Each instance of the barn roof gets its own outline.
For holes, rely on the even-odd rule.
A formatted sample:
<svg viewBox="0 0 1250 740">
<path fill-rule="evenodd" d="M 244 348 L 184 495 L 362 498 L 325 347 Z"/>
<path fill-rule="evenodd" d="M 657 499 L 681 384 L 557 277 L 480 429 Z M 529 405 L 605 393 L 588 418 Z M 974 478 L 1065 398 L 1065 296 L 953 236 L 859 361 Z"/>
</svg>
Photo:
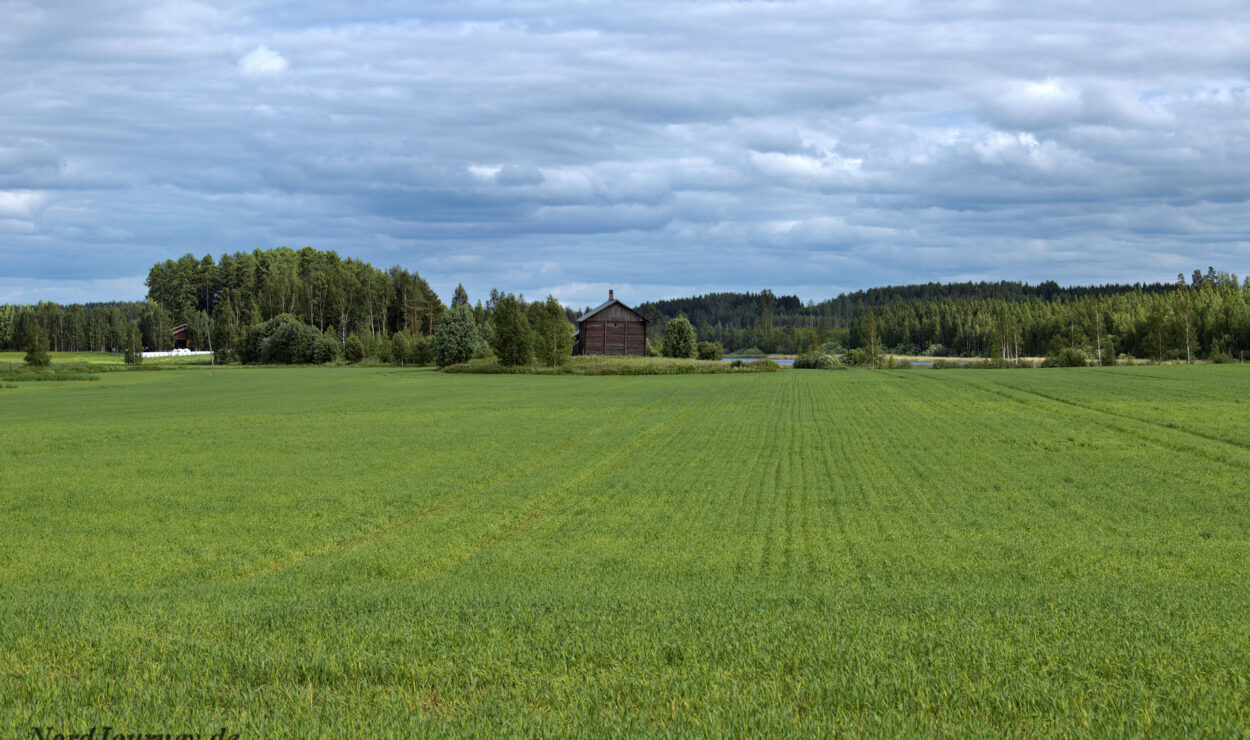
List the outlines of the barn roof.
<svg viewBox="0 0 1250 740">
<path fill-rule="evenodd" d="M 646 318 L 626 304 L 613 298 L 606 301 L 600 305 L 588 311 L 576 319 L 574 323 L 580 323 L 613 305 L 619 305 L 623 307 L 627 310 L 641 317 L 645 323 Z"/>
</svg>

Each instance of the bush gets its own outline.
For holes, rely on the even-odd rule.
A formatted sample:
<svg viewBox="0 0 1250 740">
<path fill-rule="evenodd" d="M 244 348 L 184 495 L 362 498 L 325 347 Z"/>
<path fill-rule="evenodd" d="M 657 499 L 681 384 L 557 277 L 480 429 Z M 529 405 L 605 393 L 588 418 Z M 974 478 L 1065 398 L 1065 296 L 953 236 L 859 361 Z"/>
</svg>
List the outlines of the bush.
<svg viewBox="0 0 1250 740">
<path fill-rule="evenodd" d="M 431 341 L 428 337 L 418 336 L 408 343 L 408 353 L 406 361 L 410 364 L 421 366 L 429 365 L 433 363 L 433 357 Z"/>
<path fill-rule="evenodd" d="M 868 353 L 858 347 L 847 350 L 843 358 L 844 363 L 851 366 L 859 366 L 867 364 Z"/>
<path fill-rule="evenodd" d="M 940 343 L 931 343 L 920 353 L 924 356 L 935 357 L 944 357 L 948 355 L 948 351 L 946 347 Z"/>
<path fill-rule="evenodd" d="M 359 363 L 365 358 L 366 354 L 363 342 L 360 337 L 353 333 L 347 339 L 344 345 L 344 357 L 347 362 L 352 363 Z"/>
<path fill-rule="evenodd" d="M 478 331 L 472 310 L 465 304 L 450 309 L 444 314 L 431 342 L 432 359 L 440 368 L 468 361 L 482 350 L 482 340 Z"/>
<path fill-rule="evenodd" d="M 739 350 L 733 353 L 736 356 L 748 358 L 762 358 L 767 355 L 760 348 L 753 346 Z"/>
<path fill-rule="evenodd" d="M 315 364 L 323 364 L 336 361 L 338 359 L 340 347 L 339 342 L 330 335 L 319 334 L 314 341 L 310 349 L 308 357 L 308 361 Z"/>
<path fill-rule="evenodd" d="M 723 359 L 724 351 L 722 345 L 718 342 L 697 342 L 697 356 L 699 360 L 719 361 Z"/>
<path fill-rule="evenodd" d="M 1044 364 L 1045 367 L 1084 367 L 1087 363 L 1087 358 L 1083 352 L 1075 348 L 1068 347 L 1063 349 L 1058 352 L 1048 356 Z"/>
<path fill-rule="evenodd" d="M 695 358 L 697 343 L 694 328 L 683 314 L 667 322 L 664 331 L 662 352 L 665 357 L 676 358 Z"/>
<path fill-rule="evenodd" d="M 846 365 L 831 354 L 812 352 L 797 355 L 794 361 L 793 367 L 797 369 L 820 369 L 825 370 L 846 369 Z"/>
<path fill-rule="evenodd" d="M 311 362 L 314 343 L 322 336 L 316 328 L 297 321 L 280 324 L 270 336 L 262 340 L 260 346 L 261 362 L 272 364 L 302 364 Z"/>
<path fill-rule="evenodd" d="M 1216 350 L 1218 351 L 1212 351 L 1208 358 L 1211 363 L 1222 364 L 1232 363 L 1235 362 L 1234 358 L 1229 354 L 1225 352 Z"/>
</svg>

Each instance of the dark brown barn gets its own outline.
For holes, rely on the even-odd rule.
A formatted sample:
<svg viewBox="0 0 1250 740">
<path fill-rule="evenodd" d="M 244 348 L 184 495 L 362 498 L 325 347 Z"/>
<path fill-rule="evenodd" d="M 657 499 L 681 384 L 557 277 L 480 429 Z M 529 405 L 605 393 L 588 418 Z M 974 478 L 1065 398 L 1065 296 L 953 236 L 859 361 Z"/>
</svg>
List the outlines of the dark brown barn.
<svg viewBox="0 0 1250 740">
<path fill-rule="evenodd" d="M 171 332 L 175 349 L 188 349 L 189 332 L 187 324 L 181 324 L 173 328 Z"/>
<path fill-rule="evenodd" d="M 609 290 L 609 300 L 576 319 L 577 329 L 575 336 L 574 354 L 585 355 L 629 355 L 646 356 L 646 341 L 647 319 L 633 309 L 614 298 L 613 291 Z"/>
</svg>

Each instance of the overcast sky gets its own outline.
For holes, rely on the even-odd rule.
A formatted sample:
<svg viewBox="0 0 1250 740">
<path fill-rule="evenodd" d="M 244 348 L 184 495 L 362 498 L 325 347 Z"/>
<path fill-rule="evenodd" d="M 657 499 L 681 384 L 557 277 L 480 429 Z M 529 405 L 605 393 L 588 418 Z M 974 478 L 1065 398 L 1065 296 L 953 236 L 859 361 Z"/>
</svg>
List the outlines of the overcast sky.
<svg viewBox="0 0 1250 740">
<path fill-rule="evenodd" d="M 720 290 L 771 289 L 813 300 L 872 285 L 973 279 L 1058 280 L 1063 285 L 1163 279 L 1209 266 L 1245 274 L 1250 258 L 1250 3 L 1117 0 L 1098 2 L 544 2 L 191 2 L 0 0 L 0 302 L 141 299 L 147 270 L 158 260 L 278 246 L 314 247 L 421 272 L 446 301 L 459 281 L 476 301 L 491 287 L 583 305 L 600 302 L 612 286 L 627 303 Z"/>
</svg>

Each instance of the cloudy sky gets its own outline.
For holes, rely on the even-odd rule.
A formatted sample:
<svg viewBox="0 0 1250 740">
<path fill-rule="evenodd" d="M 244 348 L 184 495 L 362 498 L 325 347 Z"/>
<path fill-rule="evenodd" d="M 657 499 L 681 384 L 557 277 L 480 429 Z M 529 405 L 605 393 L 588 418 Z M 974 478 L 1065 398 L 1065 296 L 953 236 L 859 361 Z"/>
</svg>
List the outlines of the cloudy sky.
<svg viewBox="0 0 1250 740">
<path fill-rule="evenodd" d="M 600 301 L 610 286 L 628 301 L 762 287 L 814 300 L 873 285 L 972 279 L 1056 280 L 1065 284 L 1166 279 L 1210 265 L 1242 274 L 1250 270 L 1250 6 L 1243 2 L 936 2 L 563 2 L 540 0 L 433 2 L 144 2 L 140 0 L 0 0 L 0 302 L 140 299 L 147 269 L 161 259 L 281 246 L 312 246 L 420 272 L 446 300 L 458 281 L 477 299 L 492 286 L 581 305 Z"/>
</svg>

